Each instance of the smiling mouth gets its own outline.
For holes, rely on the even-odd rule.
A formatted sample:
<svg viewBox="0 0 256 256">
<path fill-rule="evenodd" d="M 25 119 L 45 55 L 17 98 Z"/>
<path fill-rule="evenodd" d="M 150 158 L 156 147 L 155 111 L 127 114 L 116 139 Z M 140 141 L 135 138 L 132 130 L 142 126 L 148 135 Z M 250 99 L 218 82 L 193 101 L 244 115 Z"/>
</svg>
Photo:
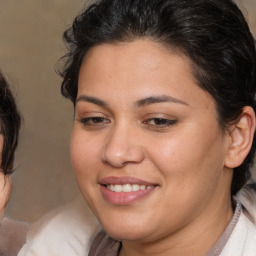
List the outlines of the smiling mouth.
<svg viewBox="0 0 256 256">
<path fill-rule="evenodd" d="M 110 190 L 114 192 L 120 193 L 121 192 L 126 192 L 124 193 L 131 192 L 135 192 L 141 190 L 146 190 L 146 189 L 150 190 L 154 187 L 153 186 L 149 186 L 136 184 L 123 184 L 125 185 L 119 184 L 109 184 L 105 186 Z"/>
<path fill-rule="evenodd" d="M 99 183 L 101 192 L 105 200 L 112 204 L 117 205 L 128 205 L 133 203 L 136 201 L 141 200 L 148 197 L 158 186 L 158 185 L 139 179 L 132 177 L 115 177 L 107 177 L 102 179 Z"/>
</svg>

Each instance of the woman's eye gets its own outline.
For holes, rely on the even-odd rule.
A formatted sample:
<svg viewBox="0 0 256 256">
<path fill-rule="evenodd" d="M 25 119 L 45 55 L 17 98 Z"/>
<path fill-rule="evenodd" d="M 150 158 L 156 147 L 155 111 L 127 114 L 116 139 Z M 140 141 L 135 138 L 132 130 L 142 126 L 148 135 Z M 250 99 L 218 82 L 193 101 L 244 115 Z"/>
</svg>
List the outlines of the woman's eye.
<svg viewBox="0 0 256 256">
<path fill-rule="evenodd" d="M 144 122 L 145 123 L 155 126 L 159 128 L 163 128 L 173 125 L 178 121 L 169 119 L 162 118 L 151 118 L 153 119 L 149 119 Z"/>
<path fill-rule="evenodd" d="M 82 118 L 79 120 L 83 125 L 90 126 L 97 126 L 111 122 L 109 120 L 103 117 L 88 117 L 86 118 Z"/>
</svg>

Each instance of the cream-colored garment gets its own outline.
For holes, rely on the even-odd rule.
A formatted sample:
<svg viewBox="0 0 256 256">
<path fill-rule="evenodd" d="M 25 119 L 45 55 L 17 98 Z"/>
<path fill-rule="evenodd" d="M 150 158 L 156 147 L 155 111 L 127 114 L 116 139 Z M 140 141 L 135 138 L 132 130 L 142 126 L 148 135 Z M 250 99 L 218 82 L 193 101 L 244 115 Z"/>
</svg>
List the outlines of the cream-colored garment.
<svg viewBox="0 0 256 256">
<path fill-rule="evenodd" d="M 94 237 L 99 230 L 100 226 L 88 209 L 84 208 L 83 202 L 79 200 L 74 203 L 67 205 L 56 210 L 49 214 L 33 226 L 29 233 L 26 245 L 25 245 L 17 256 L 84 256 L 88 255 L 90 245 Z M 220 256 L 256 256 L 256 226 L 254 222 L 256 219 L 256 196 L 254 193 L 246 194 L 242 192 L 238 194 L 238 200 L 242 203 L 245 208 L 241 214 L 233 231 Z"/>
<path fill-rule="evenodd" d="M 242 190 L 238 195 L 238 199 L 244 207 L 244 209 L 241 214 L 237 224 L 232 233 L 228 241 L 222 251 L 220 256 L 256 256 L 256 194 L 251 191 L 246 193 Z"/>
<path fill-rule="evenodd" d="M 96 234 L 100 228 L 98 223 L 82 199 L 79 198 L 73 202 L 58 208 L 54 210 L 32 225 L 27 237 L 27 241 L 17 256 L 80 256 L 78 255 L 84 256 L 88 254 L 89 247 L 92 239 Z"/>
</svg>

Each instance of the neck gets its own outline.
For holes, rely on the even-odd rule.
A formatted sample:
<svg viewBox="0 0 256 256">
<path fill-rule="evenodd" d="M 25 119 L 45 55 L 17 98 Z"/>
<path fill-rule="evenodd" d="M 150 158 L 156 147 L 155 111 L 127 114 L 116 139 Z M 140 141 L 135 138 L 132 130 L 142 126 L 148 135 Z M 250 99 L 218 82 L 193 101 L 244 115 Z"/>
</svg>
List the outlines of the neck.
<svg viewBox="0 0 256 256">
<path fill-rule="evenodd" d="M 152 256 L 170 256 L 174 255 L 185 256 L 189 255 L 192 256 L 203 256 L 207 254 L 220 237 L 230 222 L 233 215 L 232 204 L 230 199 L 227 199 L 214 205 L 208 208 L 203 214 L 197 217 L 194 222 L 167 236 L 156 241 L 141 242 L 127 241 L 123 241 L 120 256 L 145 256 L 143 255 Z"/>
</svg>

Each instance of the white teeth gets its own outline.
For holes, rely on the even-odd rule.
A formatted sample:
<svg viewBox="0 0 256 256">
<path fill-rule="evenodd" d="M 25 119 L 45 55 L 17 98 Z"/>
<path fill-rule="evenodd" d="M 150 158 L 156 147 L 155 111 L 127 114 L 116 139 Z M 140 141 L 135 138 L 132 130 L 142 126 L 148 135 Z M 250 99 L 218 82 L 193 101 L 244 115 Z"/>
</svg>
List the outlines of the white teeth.
<svg viewBox="0 0 256 256">
<path fill-rule="evenodd" d="M 114 185 L 115 191 L 116 192 L 122 192 L 123 190 L 123 186 L 121 185 Z"/>
<path fill-rule="evenodd" d="M 110 184 L 112 185 L 107 185 L 107 188 L 114 192 L 130 192 L 135 191 L 148 189 L 152 189 L 153 186 L 149 186 L 134 184 L 129 184 L 119 185 L 115 184 L 117 185 Z"/>
<path fill-rule="evenodd" d="M 140 185 L 136 184 L 133 184 L 132 187 L 133 192 L 134 191 L 138 191 L 140 189 Z"/>
<path fill-rule="evenodd" d="M 126 184 L 122 186 L 122 191 L 125 192 L 131 192 L 132 190 L 132 186 L 130 184 Z"/>
</svg>

